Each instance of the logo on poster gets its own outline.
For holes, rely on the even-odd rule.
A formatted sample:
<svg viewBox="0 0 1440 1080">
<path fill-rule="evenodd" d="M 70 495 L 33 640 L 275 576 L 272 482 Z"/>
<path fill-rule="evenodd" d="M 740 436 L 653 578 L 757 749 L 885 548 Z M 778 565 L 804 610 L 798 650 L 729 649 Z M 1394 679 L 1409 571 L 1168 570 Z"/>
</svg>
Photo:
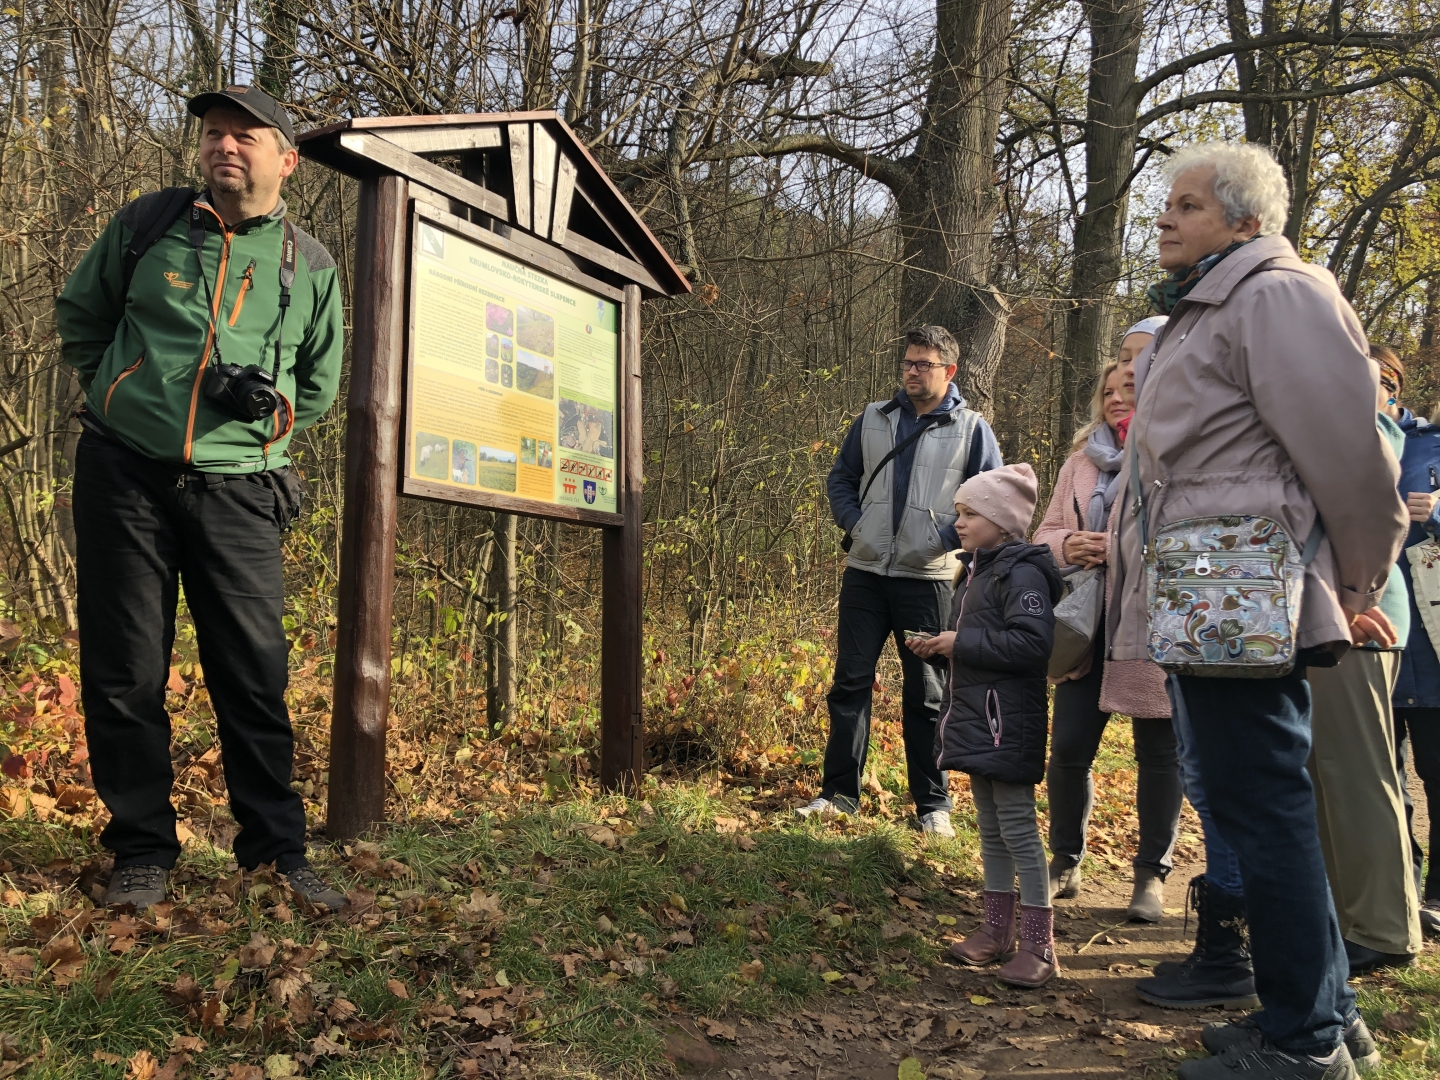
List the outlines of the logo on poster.
<svg viewBox="0 0 1440 1080">
<path fill-rule="evenodd" d="M 592 504 L 596 501 L 597 489 L 596 481 L 586 479 L 583 483 L 584 489 L 584 498 L 586 503 Z"/>
<path fill-rule="evenodd" d="M 565 494 L 570 495 L 574 495 L 577 490 L 577 485 L 575 481 L 567 479 L 563 481 L 563 489 Z"/>
</svg>

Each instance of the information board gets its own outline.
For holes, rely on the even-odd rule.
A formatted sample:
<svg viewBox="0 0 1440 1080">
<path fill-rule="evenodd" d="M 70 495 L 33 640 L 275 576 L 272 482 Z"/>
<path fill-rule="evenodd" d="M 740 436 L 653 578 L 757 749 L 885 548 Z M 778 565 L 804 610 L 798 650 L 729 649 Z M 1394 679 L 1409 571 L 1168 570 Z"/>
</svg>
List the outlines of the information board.
<svg viewBox="0 0 1440 1080">
<path fill-rule="evenodd" d="M 411 243 L 411 347 L 405 417 L 405 465 L 403 491 L 511 509 L 516 499 L 598 513 L 617 513 L 617 373 L 619 357 L 619 306 L 615 301 L 521 263 L 425 216 L 416 216 Z"/>
</svg>

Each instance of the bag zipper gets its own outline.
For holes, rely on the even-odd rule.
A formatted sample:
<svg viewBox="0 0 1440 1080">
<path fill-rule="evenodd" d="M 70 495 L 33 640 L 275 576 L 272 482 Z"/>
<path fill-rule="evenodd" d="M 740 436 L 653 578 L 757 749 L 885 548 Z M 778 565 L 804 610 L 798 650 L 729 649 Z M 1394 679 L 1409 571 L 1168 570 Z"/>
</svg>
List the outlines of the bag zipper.
<svg viewBox="0 0 1440 1080">
<path fill-rule="evenodd" d="M 107 417 L 111 399 L 120 382 L 139 368 L 145 359 L 143 354 L 134 363 L 120 372 L 111 383 L 106 395 L 103 410 Z"/>
<path fill-rule="evenodd" d="M 233 327 L 241 313 L 246 295 L 253 283 L 253 273 L 256 265 L 255 260 L 251 259 L 243 275 L 238 295 L 227 325 Z"/>
</svg>

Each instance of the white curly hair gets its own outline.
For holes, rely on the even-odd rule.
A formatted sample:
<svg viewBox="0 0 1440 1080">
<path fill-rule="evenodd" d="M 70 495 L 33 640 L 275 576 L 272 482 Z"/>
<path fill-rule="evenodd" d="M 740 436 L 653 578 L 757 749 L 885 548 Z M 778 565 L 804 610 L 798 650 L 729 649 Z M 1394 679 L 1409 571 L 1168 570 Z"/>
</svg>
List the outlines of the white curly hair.
<svg viewBox="0 0 1440 1080">
<path fill-rule="evenodd" d="M 1227 224 L 1234 225 L 1247 216 L 1255 216 L 1260 222 L 1258 235 L 1270 235 L 1283 231 L 1288 216 L 1289 188 L 1282 169 L 1267 147 L 1254 144 L 1213 141 L 1186 147 L 1170 157 L 1165 166 L 1166 179 L 1172 184 L 1181 174 L 1196 169 L 1214 168 L 1214 191 L 1225 210 Z"/>
</svg>

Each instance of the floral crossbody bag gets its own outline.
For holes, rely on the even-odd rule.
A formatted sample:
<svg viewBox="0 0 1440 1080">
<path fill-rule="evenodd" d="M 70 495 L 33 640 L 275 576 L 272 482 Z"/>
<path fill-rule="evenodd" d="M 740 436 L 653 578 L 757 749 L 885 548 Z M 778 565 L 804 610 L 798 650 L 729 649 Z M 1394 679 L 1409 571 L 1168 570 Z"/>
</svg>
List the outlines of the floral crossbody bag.
<svg viewBox="0 0 1440 1080">
<path fill-rule="evenodd" d="M 1144 556 L 1149 632 L 1147 647 L 1150 658 L 1165 671 L 1198 676 L 1241 678 L 1279 678 L 1295 668 L 1298 650 L 1298 626 L 1305 571 L 1316 555 L 1325 531 L 1318 517 L 1302 549 L 1298 549 L 1282 526 L 1271 518 L 1249 515 L 1193 517 L 1172 523 L 1150 535 L 1137 454 L 1132 440 L 1131 481 Z"/>
</svg>

